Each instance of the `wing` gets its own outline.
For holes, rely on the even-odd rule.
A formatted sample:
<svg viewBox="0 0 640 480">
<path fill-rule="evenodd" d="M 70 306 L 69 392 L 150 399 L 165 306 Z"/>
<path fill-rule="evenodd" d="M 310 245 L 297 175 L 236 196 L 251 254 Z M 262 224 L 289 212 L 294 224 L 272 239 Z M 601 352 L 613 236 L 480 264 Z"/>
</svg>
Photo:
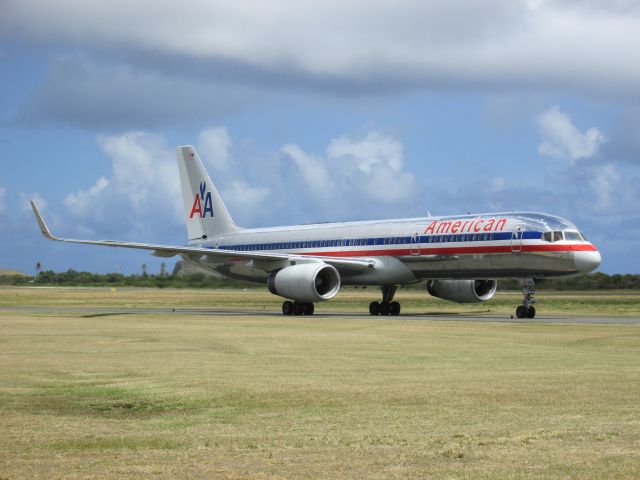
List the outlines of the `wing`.
<svg viewBox="0 0 640 480">
<path fill-rule="evenodd" d="M 322 261 L 339 269 L 356 270 L 365 270 L 375 268 L 376 261 L 372 259 L 348 258 L 343 257 L 339 258 L 319 256 L 299 255 L 283 253 L 270 253 L 224 250 L 212 248 L 183 246 L 171 246 L 111 240 L 86 240 L 61 238 L 53 235 L 47 226 L 35 203 L 31 201 L 31 206 L 42 234 L 48 239 L 56 241 L 79 244 L 135 249 L 152 251 L 154 256 L 163 257 L 171 257 L 177 255 L 190 256 L 198 258 L 204 256 L 213 257 L 221 261 L 230 260 L 245 260 L 263 264 L 266 270 L 282 268 L 276 265 L 285 264 Z M 270 263 L 272 267 L 266 267 Z"/>
</svg>

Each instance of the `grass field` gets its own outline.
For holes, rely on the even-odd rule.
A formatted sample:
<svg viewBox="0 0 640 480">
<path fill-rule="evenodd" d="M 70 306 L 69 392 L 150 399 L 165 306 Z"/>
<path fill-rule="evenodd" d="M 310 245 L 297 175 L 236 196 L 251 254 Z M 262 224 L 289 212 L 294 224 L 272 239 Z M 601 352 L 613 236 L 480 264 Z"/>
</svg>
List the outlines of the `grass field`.
<svg viewBox="0 0 640 480">
<path fill-rule="evenodd" d="M 479 322 L 450 322 L 381 317 L 367 319 L 265 316 L 212 316 L 26 312 L 1 310 L 0 321 L 0 479 L 35 478 L 463 478 L 474 479 L 517 478 L 640 478 L 640 325 L 527 324 Z M 0 305 L 105 306 L 150 306 L 216 308 L 264 308 L 278 310 L 280 301 L 259 292 L 224 292 L 173 290 L 104 290 L 0 288 Z M 576 305 L 599 313 L 638 315 L 637 296 L 616 294 L 603 298 L 591 295 L 540 295 L 540 308 L 559 313 Z M 510 311 L 518 297 L 503 295 L 493 304 L 458 307 L 403 291 L 400 296 L 404 309 L 425 312 L 490 310 L 489 315 Z M 378 292 L 348 292 L 334 305 L 321 306 L 317 311 L 356 311 Z"/>
<path fill-rule="evenodd" d="M 257 288 L 246 291 L 238 290 L 177 289 L 93 288 L 0 287 L 0 306 L 36 306 L 79 307 L 83 306 L 193 308 L 224 310 L 244 309 L 269 311 L 279 314 L 283 299 L 267 292 L 265 288 Z M 623 291 L 538 292 L 536 307 L 540 315 L 585 316 L 617 316 L 640 317 L 640 291 L 622 290 Z M 488 303 L 460 305 L 435 298 L 422 291 L 400 289 L 395 298 L 401 302 L 403 313 L 422 314 L 462 314 L 467 313 L 506 317 L 513 314 L 516 306 L 522 302 L 522 294 L 518 292 L 499 292 Z M 377 288 L 357 289 L 344 287 L 332 301 L 316 304 L 316 312 L 352 312 L 367 313 L 370 300 L 380 300 L 381 293 Z"/>
</svg>

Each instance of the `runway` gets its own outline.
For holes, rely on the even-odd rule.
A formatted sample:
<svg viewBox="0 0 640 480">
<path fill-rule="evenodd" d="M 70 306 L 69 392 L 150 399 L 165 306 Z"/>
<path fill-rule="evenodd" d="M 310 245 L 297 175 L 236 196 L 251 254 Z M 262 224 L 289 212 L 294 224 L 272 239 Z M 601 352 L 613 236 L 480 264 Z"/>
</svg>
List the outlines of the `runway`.
<svg viewBox="0 0 640 480">
<path fill-rule="evenodd" d="M 640 325 L 640 317 L 598 316 L 583 316 L 569 317 L 540 315 L 533 319 L 520 319 L 509 316 L 495 316 L 484 314 L 472 314 L 468 313 L 458 314 L 447 313 L 401 314 L 397 317 L 388 316 L 384 317 L 355 312 L 317 312 L 312 316 L 305 316 L 293 317 L 301 320 L 322 319 L 383 320 L 416 321 L 503 323 L 528 324 L 601 324 L 624 325 Z M 49 313 L 58 314 L 72 314 L 87 318 L 92 318 L 119 315 L 180 315 L 226 317 L 244 317 L 248 316 L 277 317 L 282 317 L 281 313 L 277 311 L 231 309 L 208 309 L 152 308 L 144 307 L 140 308 L 126 307 L 70 307 L 40 306 L 20 307 L 2 306 L 0 312 L 15 312 L 45 314 Z"/>
</svg>

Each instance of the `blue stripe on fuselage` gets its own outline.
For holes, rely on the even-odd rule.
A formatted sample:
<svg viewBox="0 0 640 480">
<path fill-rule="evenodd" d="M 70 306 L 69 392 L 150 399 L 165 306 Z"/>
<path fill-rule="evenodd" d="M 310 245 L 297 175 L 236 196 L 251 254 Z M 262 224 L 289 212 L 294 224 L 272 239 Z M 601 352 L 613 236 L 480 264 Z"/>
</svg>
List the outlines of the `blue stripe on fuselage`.
<svg viewBox="0 0 640 480">
<path fill-rule="evenodd" d="M 360 238 L 324 240 L 307 240 L 283 242 L 257 243 L 226 245 L 222 245 L 217 248 L 224 250 L 249 251 L 308 249 L 343 247 L 376 246 L 396 246 L 401 245 L 408 246 L 420 244 L 477 242 L 500 241 L 515 239 L 539 239 L 543 236 L 541 231 L 525 231 L 518 237 L 514 237 L 514 232 L 505 232 L 453 234 L 423 235 L 418 237 L 412 242 L 412 236 L 388 237 Z"/>
</svg>

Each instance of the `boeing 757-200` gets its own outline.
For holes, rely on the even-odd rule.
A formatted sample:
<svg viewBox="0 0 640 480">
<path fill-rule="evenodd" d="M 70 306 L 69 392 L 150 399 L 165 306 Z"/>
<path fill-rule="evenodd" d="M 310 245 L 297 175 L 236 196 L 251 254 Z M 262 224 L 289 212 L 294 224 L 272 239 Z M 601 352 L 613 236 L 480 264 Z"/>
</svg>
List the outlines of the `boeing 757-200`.
<svg viewBox="0 0 640 480">
<path fill-rule="evenodd" d="M 483 302 L 495 295 L 498 278 L 520 278 L 524 297 L 523 302 L 516 310 L 517 318 L 534 318 L 534 278 L 558 277 L 590 272 L 598 267 L 601 260 L 600 253 L 571 222 L 553 215 L 523 212 L 334 223 L 264 228 L 241 228 L 235 224 L 193 146 L 177 147 L 177 156 L 189 242 L 186 246 L 172 246 L 105 240 L 100 241 L 57 238 L 50 232 L 34 203 L 32 207 L 43 235 L 52 240 L 74 243 L 147 250 L 160 257 L 181 256 L 185 261 L 232 278 L 263 284 L 274 294 L 286 299 L 282 305 L 283 315 L 313 314 L 315 303 L 332 299 L 344 285 L 381 287 L 382 300 L 370 302 L 370 315 L 399 315 L 401 306 L 394 298 L 397 287 L 426 281 L 426 289 L 433 296 L 459 303 Z"/>
</svg>

